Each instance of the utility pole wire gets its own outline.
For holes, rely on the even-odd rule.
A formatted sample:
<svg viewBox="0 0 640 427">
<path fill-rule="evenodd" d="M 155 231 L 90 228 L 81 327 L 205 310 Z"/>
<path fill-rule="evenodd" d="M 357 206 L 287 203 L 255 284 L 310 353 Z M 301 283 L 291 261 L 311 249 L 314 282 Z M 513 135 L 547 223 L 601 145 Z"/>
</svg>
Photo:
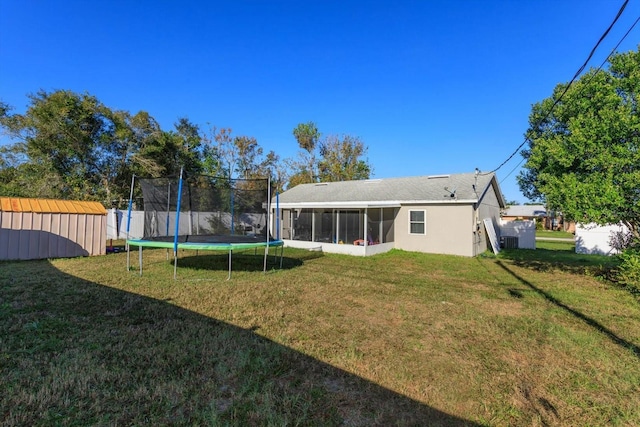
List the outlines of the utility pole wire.
<svg viewBox="0 0 640 427">
<path fill-rule="evenodd" d="M 576 73 L 560 95 L 555 101 L 544 117 L 537 122 L 534 127 L 537 126 L 548 118 L 567 92 L 577 78 L 583 71 L 601 43 L 606 37 L 624 11 L 629 1 L 630 0 L 625 0 L 611 24 L 609 26 L 592 49 L 586 60 Z M 526 143 L 531 141 L 528 137 L 525 137 L 524 141 L 520 144 L 510 156 L 497 167 L 490 172 L 482 173 L 482 175 L 488 175 L 496 172 L 512 159 L 522 148 Z M 636 21 L 618 44 L 616 47 L 623 41 L 638 21 Z M 605 60 L 603 66 L 609 58 L 613 52 L 613 50 Z M 598 70 L 602 69 L 602 64 L 601 66 Z"/>
</svg>

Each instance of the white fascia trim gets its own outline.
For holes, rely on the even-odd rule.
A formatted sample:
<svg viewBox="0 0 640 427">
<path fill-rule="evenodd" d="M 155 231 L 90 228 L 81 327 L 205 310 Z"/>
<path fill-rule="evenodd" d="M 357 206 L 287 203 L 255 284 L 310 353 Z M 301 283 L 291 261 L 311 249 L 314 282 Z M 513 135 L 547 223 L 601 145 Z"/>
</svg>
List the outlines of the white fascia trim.
<svg viewBox="0 0 640 427">
<path fill-rule="evenodd" d="M 437 204 L 435 205 L 446 204 L 472 204 L 477 203 L 478 199 L 444 199 L 442 200 L 410 200 L 401 202 L 402 205 L 432 205 Z"/>
<path fill-rule="evenodd" d="M 286 203 L 280 202 L 278 207 L 291 209 L 302 208 L 343 208 L 341 207 L 350 208 L 364 208 L 387 207 L 401 207 L 400 202 L 394 201 L 385 201 L 367 202 L 359 201 L 357 202 L 308 202 Z"/>
</svg>

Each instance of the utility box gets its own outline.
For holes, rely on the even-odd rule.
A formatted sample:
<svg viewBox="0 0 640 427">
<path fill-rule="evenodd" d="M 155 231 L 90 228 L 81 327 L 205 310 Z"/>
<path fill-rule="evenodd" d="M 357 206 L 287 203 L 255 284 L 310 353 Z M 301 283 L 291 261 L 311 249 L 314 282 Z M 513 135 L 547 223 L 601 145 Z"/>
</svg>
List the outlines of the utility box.
<svg viewBox="0 0 640 427">
<path fill-rule="evenodd" d="M 518 244 L 518 237 L 514 236 L 502 236 L 500 239 L 500 244 L 501 248 L 506 249 L 516 249 L 519 247 Z"/>
</svg>

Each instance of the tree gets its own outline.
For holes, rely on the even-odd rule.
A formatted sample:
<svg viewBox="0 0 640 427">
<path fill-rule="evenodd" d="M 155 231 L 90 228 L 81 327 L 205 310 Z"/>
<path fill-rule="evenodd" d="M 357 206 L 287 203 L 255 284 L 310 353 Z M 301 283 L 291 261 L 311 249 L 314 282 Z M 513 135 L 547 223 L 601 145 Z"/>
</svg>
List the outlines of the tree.
<svg viewBox="0 0 640 427">
<path fill-rule="evenodd" d="M 239 176 L 244 179 L 257 178 L 262 178 L 265 176 L 259 167 L 259 160 L 262 156 L 263 150 L 259 145 L 255 137 L 238 136 L 234 138 L 233 143 L 234 152 L 236 153 L 236 160 L 235 169 Z"/>
<path fill-rule="evenodd" d="M 322 139 L 319 131 L 313 122 L 300 124 L 292 131 L 300 147 L 303 151 L 299 153 L 299 160 L 287 160 L 290 170 L 288 187 L 291 188 L 299 184 L 306 183 L 366 179 L 370 177 L 373 167 L 366 161 L 361 158 L 366 155 L 367 148 L 359 138 L 347 135 L 342 137 L 330 135 Z M 319 158 L 315 153 L 319 151 Z"/>
<path fill-rule="evenodd" d="M 204 170 L 208 175 L 234 178 L 253 179 L 270 177 L 271 181 L 276 189 L 282 189 L 286 173 L 278 155 L 271 150 L 265 157 L 262 149 L 255 137 L 243 136 L 232 136 L 232 129 L 211 127 L 208 136 L 204 138 L 203 160 Z"/>
<path fill-rule="evenodd" d="M 262 176 L 270 176 L 273 189 L 278 193 L 282 192 L 286 183 L 288 175 L 285 165 L 280 159 L 280 158 L 272 149 L 264 158 L 264 159 L 259 166 Z"/>
<path fill-rule="evenodd" d="M 23 143 L 18 143 L 0 147 L 0 195 L 14 197 L 34 197 L 34 195 L 45 198 L 53 198 L 57 197 L 56 189 L 61 186 L 57 175 L 38 164 L 26 162 L 25 157 L 26 150 Z"/>
<path fill-rule="evenodd" d="M 142 111 L 132 115 L 125 111 L 114 111 L 89 94 L 77 94 L 70 91 L 60 90 L 49 93 L 42 91 L 29 96 L 30 104 L 25 114 L 11 114 L 8 105 L 0 103 L 0 124 L 16 143 L 0 149 L 0 191 L 4 194 L 18 196 L 89 200 L 99 200 L 107 206 L 122 205 L 129 197 L 131 176 L 177 176 L 182 166 L 190 173 L 199 173 L 202 168 L 201 157 L 201 138 L 198 127 L 182 117 L 175 124 L 175 131 L 164 132 L 150 114 Z"/>
<path fill-rule="evenodd" d="M 640 51 L 614 54 L 610 59 L 608 70 L 591 70 L 571 85 L 563 96 L 568 84 L 558 84 L 550 98 L 534 105 L 529 120 L 530 126 L 526 134 L 530 145 L 522 153 L 527 162 L 518 178 L 521 190 L 529 199 L 544 199 L 550 209 L 561 210 L 567 219 L 583 222 L 594 222 L 601 225 L 622 222 L 629 228 L 637 243 L 640 239 L 640 117 L 638 108 L 640 101 Z"/>
<path fill-rule="evenodd" d="M 50 180 L 53 175 L 57 178 L 49 182 L 47 195 L 64 198 L 76 199 L 111 200 L 113 189 L 112 184 L 113 171 L 112 162 L 121 155 L 122 146 L 117 143 L 115 136 L 116 126 L 112 111 L 99 102 L 96 98 L 88 94 L 79 95 L 72 92 L 63 90 L 50 93 L 42 91 L 30 96 L 31 104 L 25 114 L 10 115 L 5 111 L 0 119 L 0 123 L 8 130 L 9 135 L 21 143 L 16 148 L 23 154 L 30 164 L 29 168 L 37 174 L 30 177 Z M 43 193 L 36 193 L 31 196 L 41 197 Z"/>
<path fill-rule="evenodd" d="M 321 142 L 320 147 L 321 160 L 318 163 L 318 168 L 320 179 L 323 182 L 368 179 L 371 175 L 371 167 L 367 161 L 360 159 L 366 154 L 367 149 L 359 138 L 346 135 L 341 138 L 334 136 L 330 136 Z"/>
<path fill-rule="evenodd" d="M 307 178 L 303 180 L 307 183 L 316 182 L 318 178 L 317 171 L 317 167 L 315 153 L 316 148 L 321 135 L 317 127 L 314 122 L 310 121 L 310 122 L 298 124 L 293 130 L 293 134 L 298 143 L 299 147 L 303 150 L 300 154 L 301 159 L 297 167 L 299 175 L 301 173 L 306 174 Z"/>
</svg>

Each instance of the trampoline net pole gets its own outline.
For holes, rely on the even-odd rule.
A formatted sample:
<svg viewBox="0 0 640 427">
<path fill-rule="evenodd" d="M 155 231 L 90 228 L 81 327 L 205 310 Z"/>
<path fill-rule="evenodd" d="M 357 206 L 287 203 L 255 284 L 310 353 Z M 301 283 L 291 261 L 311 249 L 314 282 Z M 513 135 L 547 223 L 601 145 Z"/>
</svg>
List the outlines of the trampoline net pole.
<svg viewBox="0 0 640 427">
<path fill-rule="evenodd" d="M 126 238 L 126 245 L 125 243 L 127 254 L 127 271 L 131 270 L 130 269 L 130 248 L 128 240 L 129 240 L 129 235 L 131 219 L 132 204 L 134 187 L 135 183 L 135 173 L 132 177 L 131 187 L 130 191 L 130 195 L 127 212 Z"/>
<path fill-rule="evenodd" d="M 270 218 L 271 196 L 271 187 L 270 176 L 267 181 L 267 195 L 266 212 L 265 225 L 266 231 L 265 235 L 266 243 L 264 256 L 263 267 L 263 273 L 266 273 L 268 253 L 269 249 L 270 231 L 271 226 L 270 222 L 271 216 Z"/>
<path fill-rule="evenodd" d="M 174 265 L 174 281 L 177 277 L 177 260 L 178 242 L 178 238 L 180 230 L 179 226 L 181 205 L 182 200 L 183 178 L 183 170 L 181 167 L 178 188 L 178 195 L 176 203 L 176 214 L 175 229 L 173 239 Z"/>
</svg>

